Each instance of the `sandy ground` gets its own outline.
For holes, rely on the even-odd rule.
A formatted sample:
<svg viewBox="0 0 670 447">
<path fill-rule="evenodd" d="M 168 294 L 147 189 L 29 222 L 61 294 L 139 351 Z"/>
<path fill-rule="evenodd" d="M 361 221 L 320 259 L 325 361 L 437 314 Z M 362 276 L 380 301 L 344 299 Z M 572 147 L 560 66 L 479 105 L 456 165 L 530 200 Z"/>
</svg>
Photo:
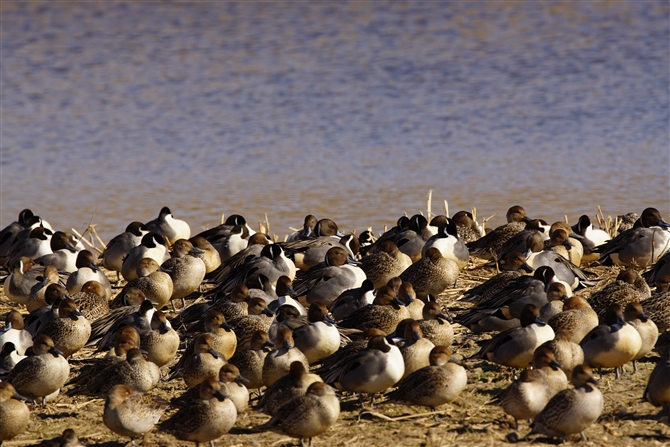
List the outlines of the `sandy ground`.
<svg viewBox="0 0 670 447">
<path fill-rule="evenodd" d="M 492 446 L 504 444 L 515 437 L 513 419 L 488 402 L 511 382 L 511 373 L 503 368 L 481 360 L 465 360 L 464 365 L 468 371 L 469 385 L 459 398 L 439 409 L 444 412 L 445 420 L 436 422 L 425 408 L 390 405 L 379 406 L 374 410 L 382 416 L 361 413 L 358 401 L 350 396 L 342 396 L 341 414 L 338 422 L 324 434 L 314 439 L 314 446 L 423 446 L 432 447 L 453 445 Z M 647 380 L 658 358 L 655 353 L 641 361 L 639 374 L 625 374 L 621 380 L 615 380 L 613 371 L 604 371 L 599 387 L 605 396 L 605 408 L 600 420 L 585 431 L 588 441 L 583 443 L 578 435 L 571 436 L 567 442 L 590 446 L 666 445 L 670 440 L 670 427 L 652 418 L 659 410 L 641 400 Z M 103 400 L 79 396 L 71 398 L 61 394 L 56 401 L 43 408 L 30 405 L 31 421 L 26 431 L 3 445 L 8 446 L 37 445 L 43 440 L 58 437 L 65 428 L 73 428 L 86 445 L 116 446 L 129 444 L 128 440 L 120 437 L 109 430 L 102 423 Z M 268 416 L 249 410 L 239 416 L 231 433 L 214 442 L 218 446 L 277 446 L 298 445 L 298 440 L 272 433 L 254 434 L 239 434 L 239 429 L 260 424 L 268 420 Z M 456 340 L 452 350 L 466 358 L 477 350 L 476 339 L 461 327 L 455 324 Z M 461 274 L 458 287 L 466 289 L 478 284 L 495 273 L 491 269 L 467 267 Z M 177 446 L 189 444 L 155 430 L 136 442 L 145 446 Z M 150 394 L 169 399 L 187 389 L 180 379 L 169 382 L 162 382 Z M 454 300 L 460 295 L 460 289 L 439 296 L 446 308 L 465 307 Z M 76 374 L 92 350 L 86 349 L 73 356 L 71 376 Z M 600 267 L 594 270 L 604 280 L 596 290 L 612 279 L 619 272 Z M 0 296 L 0 318 L 17 305 L 8 301 L 3 292 Z M 529 430 L 528 423 L 520 424 L 518 438 L 523 438 Z M 534 442 L 558 442 L 541 437 Z M 527 440 L 515 443 L 519 445 L 530 445 Z M 589 295 L 593 290 L 586 290 L 580 293 Z"/>
</svg>

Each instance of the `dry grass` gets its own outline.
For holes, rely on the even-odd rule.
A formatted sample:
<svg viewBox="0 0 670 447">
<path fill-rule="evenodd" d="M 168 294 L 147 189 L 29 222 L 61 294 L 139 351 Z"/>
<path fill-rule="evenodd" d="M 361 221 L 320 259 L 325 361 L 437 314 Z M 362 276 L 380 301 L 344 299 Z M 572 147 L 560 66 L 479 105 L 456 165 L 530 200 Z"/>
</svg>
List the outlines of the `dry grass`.
<svg viewBox="0 0 670 447">
<path fill-rule="evenodd" d="M 508 436 L 513 433 L 513 421 L 500 408 L 487 403 L 511 382 L 511 372 L 489 362 L 465 360 L 464 365 L 468 371 L 469 385 L 463 394 L 452 403 L 440 408 L 446 420 L 436 422 L 423 408 L 392 405 L 381 405 L 375 409 L 382 417 L 367 413 L 361 414 L 357 399 L 347 395 L 342 397 L 342 412 L 339 420 L 331 429 L 314 440 L 314 446 L 422 446 L 433 447 L 454 445 L 483 446 L 495 446 L 508 442 Z M 670 434 L 668 426 L 651 418 L 658 410 L 640 399 L 655 362 L 655 357 L 642 360 L 639 374 L 626 374 L 617 382 L 612 371 L 605 371 L 599 387 L 605 395 L 605 409 L 600 420 L 585 431 L 589 441 L 583 444 L 578 435 L 570 437 L 569 442 L 590 446 L 667 445 Z M 103 400 L 84 397 L 70 398 L 61 393 L 55 403 L 35 408 L 31 405 L 31 421 L 27 431 L 11 441 L 5 442 L 4 446 L 21 446 L 37 444 L 41 440 L 59 436 L 65 428 L 73 428 L 87 445 L 111 446 L 126 445 L 128 440 L 115 435 L 102 424 Z M 220 446 L 277 446 L 296 445 L 298 441 L 274 433 L 254 434 L 236 434 L 240 428 L 250 427 L 267 421 L 268 417 L 251 411 L 238 415 L 237 424 L 230 433 L 214 443 Z M 480 283 L 495 273 L 492 269 L 482 268 L 472 265 L 460 275 L 458 287 L 465 289 Z M 477 350 L 475 337 L 456 324 L 456 340 L 453 350 L 465 358 Z M 137 443 L 146 446 L 178 446 L 187 444 L 154 430 Z M 168 399 L 186 390 L 182 381 L 176 380 L 171 382 L 162 382 L 151 394 Z M 438 297 L 447 308 L 465 307 L 455 301 L 460 296 L 460 291 L 451 291 Z M 592 271 L 604 281 L 594 289 L 599 289 L 619 272 L 599 266 Z M 76 354 L 71 361 L 73 376 L 93 351 L 87 349 Z M 2 293 L 0 297 L 0 316 L 15 307 Z M 529 430 L 527 424 L 521 424 L 518 437 L 522 438 Z M 540 437 L 536 442 L 556 442 Z M 517 445 L 530 445 L 528 441 L 518 441 Z M 593 293 L 589 290 L 581 293 Z"/>
</svg>

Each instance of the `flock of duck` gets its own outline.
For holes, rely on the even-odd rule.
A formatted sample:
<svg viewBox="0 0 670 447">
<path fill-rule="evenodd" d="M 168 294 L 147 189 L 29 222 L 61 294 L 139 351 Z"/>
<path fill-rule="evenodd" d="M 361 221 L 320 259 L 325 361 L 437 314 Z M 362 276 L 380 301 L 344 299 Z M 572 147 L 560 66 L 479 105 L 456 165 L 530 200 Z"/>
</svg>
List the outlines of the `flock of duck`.
<svg viewBox="0 0 670 447">
<path fill-rule="evenodd" d="M 306 216 L 303 227 L 279 243 L 251 229 L 242 216 L 232 215 L 222 224 L 192 237 L 189 223 L 175 218 L 166 206 L 151 223 L 132 222 L 96 256 L 69 232 L 57 231 L 27 208 L 0 233 L 0 263 L 5 265 L 4 296 L 12 302 L 0 335 L 0 443 L 25 431 L 31 418 L 27 399 L 36 408 L 58 398 L 59 392 L 105 398 L 102 421 L 109 430 L 132 441 L 155 428 L 187 442 L 210 443 L 230 431 L 239 415 L 257 400 L 255 409 L 272 417 L 265 423 L 236 433 L 273 431 L 300 439 L 302 446 L 329 429 L 339 418 L 341 393 L 357 393 L 363 408 L 381 395 L 382 402 L 436 408 L 454 400 L 468 385 L 467 365 L 485 360 L 512 369 L 516 379 L 493 401 L 517 421 L 533 420 L 530 432 L 563 439 L 583 431 L 600 417 L 605 402 L 592 369 L 615 368 L 617 379 L 624 366 L 649 354 L 670 324 L 670 227 L 655 208 L 622 216 L 608 232 L 595 228 L 586 214 L 574 225 L 528 218 L 522 206 L 512 206 L 507 213 L 508 223 L 488 231 L 464 210 L 450 217 L 402 216 L 393 228 L 376 237 L 371 231 L 344 235 L 332 220 Z M 463 293 L 454 320 L 437 297 L 457 286 L 461 271 L 493 266 L 498 274 Z M 662 348 L 663 357 L 649 377 L 644 398 L 653 405 L 670 409 L 670 361 Z M 456 323 L 477 335 L 479 350 L 465 360 L 451 351 Z M 168 403 L 150 394 L 161 380 L 182 380 L 189 390 Z M 590 265 L 613 265 L 620 272 L 616 280 L 602 287 L 589 269 Z M 88 357 L 77 375 L 71 374 L 69 360 L 87 345 L 107 354 Z M 63 445 L 80 445 L 73 430 L 65 430 Z M 260 397 L 249 400 L 254 389 Z"/>
</svg>

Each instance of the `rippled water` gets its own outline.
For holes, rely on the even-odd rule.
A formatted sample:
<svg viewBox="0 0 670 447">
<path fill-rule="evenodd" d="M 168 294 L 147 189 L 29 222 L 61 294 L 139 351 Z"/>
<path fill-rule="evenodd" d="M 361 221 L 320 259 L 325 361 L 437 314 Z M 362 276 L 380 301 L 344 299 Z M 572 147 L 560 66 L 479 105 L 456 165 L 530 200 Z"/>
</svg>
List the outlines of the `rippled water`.
<svg viewBox="0 0 670 447">
<path fill-rule="evenodd" d="M 21 209 L 28 206 L 59 228 L 84 227 L 96 209 L 97 230 L 108 239 L 134 220 L 151 220 L 165 204 L 195 229 L 216 225 L 222 214 L 241 213 L 254 223 L 268 213 L 273 233 L 284 234 L 308 213 L 335 219 L 345 230 L 392 225 L 400 214 L 425 209 L 427 191 L 433 189 L 433 211 L 443 212 L 442 200 L 448 200 L 451 212 L 476 206 L 482 218 L 521 203 L 531 215 L 553 220 L 595 213 L 598 204 L 609 215 L 655 206 L 670 218 L 669 177 L 669 7 L 667 2 L 532 2 L 412 3 L 289 3 L 2 3 L 2 118 L 1 227 L 13 221 Z"/>
</svg>

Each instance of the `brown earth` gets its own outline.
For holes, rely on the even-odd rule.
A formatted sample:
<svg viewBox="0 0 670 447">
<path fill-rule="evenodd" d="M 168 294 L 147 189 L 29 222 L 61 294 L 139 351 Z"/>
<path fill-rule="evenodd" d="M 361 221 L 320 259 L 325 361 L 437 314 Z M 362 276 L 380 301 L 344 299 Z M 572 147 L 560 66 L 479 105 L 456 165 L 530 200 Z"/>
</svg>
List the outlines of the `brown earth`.
<svg viewBox="0 0 670 447">
<path fill-rule="evenodd" d="M 441 408 L 445 420 L 436 422 L 425 408 L 385 405 L 377 407 L 374 414 L 361 413 L 357 399 L 346 395 L 342 396 L 341 414 L 338 422 L 324 434 L 314 439 L 314 446 L 423 446 L 432 447 L 452 445 L 485 446 L 502 445 L 517 436 L 513 428 L 513 420 L 498 407 L 487 403 L 511 382 L 511 373 L 503 368 L 485 361 L 465 360 L 464 365 L 468 371 L 469 385 L 459 398 Z M 599 421 L 585 430 L 589 442 L 582 442 L 579 435 L 571 436 L 567 442 L 588 446 L 668 445 L 670 434 L 670 427 L 652 418 L 659 411 L 641 399 L 646 383 L 658 357 L 653 354 L 640 362 L 640 372 L 636 374 L 629 373 L 616 381 L 612 371 L 604 371 L 599 387 L 605 396 L 605 409 Z M 12 440 L 4 442 L 4 446 L 22 446 L 39 444 L 41 440 L 57 437 L 67 428 L 73 428 L 86 445 L 115 446 L 129 444 L 128 440 L 118 436 L 106 428 L 102 422 L 103 400 L 80 396 L 71 398 L 61 394 L 56 401 L 43 408 L 30 405 L 31 421 L 26 431 Z M 267 421 L 269 417 L 249 410 L 239 416 L 231 433 L 214 442 L 219 446 L 283 446 L 299 444 L 298 440 L 272 433 L 252 434 L 235 434 L 239 429 L 254 426 Z M 495 273 L 492 269 L 476 268 L 472 264 L 459 275 L 459 288 L 438 297 L 446 308 L 461 308 L 466 306 L 455 301 L 463 290 L 480 283 Z M 456 340 L 452 350 L 466 358 L 477 350 L 477 337 L 455 324 Z M 179 446 L 189 444 L 154 430 L 136 443 L 146 446 Z M 183 392 L 186 388 L 181 379 L 162 383 L 150 394 L 167 399 Z M 619 270 L 597 267 L 592 270 L 603 280 L 597 287 L 580 292 L 589 295 L 613 279 Z M 91 348 L 73 355 L 71 376 L 75 376 L 83 363 L 94 352 Z M 7 299 L 3 290 L 0 294 L 0 317 L 18 306 Z M 520 424 L 519 439 L 529 432 L 528 423 Z M 558 442 L 540 436 L 535 442 Z M 531 444 L 525 440 L 515 443 L 523 446 Z"/>
</svg>

